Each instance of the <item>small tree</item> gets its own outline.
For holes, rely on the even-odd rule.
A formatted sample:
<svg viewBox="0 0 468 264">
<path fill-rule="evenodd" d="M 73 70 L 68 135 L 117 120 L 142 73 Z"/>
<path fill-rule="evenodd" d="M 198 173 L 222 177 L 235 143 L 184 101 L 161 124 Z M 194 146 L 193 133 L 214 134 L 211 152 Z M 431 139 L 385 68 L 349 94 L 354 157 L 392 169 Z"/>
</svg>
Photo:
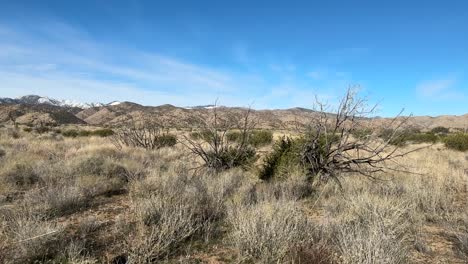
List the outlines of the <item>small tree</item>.
<svg viewBox="0 0 468 264">
<path fill-rule="evenodd" d="M 120 149 L 124 146 L 144 148 L 150 150 L 159 149 L 168 146 L 173 146 L 178 142 L 175 136 L 170 134 L 166 128 L 154 119 L 144 118 L 138 121 L 130 117 L 125 124 L 115 129 L 114 133 L 111 137 L 111 141 L 116 147 Z"/>
<path fill-rule="evenodd" d="M 303 131 L 304 143 L 301 153 L 301 162 L 306 170 L 308 178 L 312 180 L 317 178 L 324 180 L 332 179 L 340 183 L 339 176 L 346 173 L 357 173 L 375 179 L 375 173 L 385 171 L 402 169 L 388 166 L 390 161 L 395 162 L 396 158 L 404 156 L 415 150 L 401 152 L 398 145 L 390 144 L 401 135 L 398 135 L 409 118 L 401 117 L 401 113 L 385 126 L 392 127 L 391 132 L 383 139 L 378 138 L 378 128 L 372 117 L 375 112 L 376 106 L 369 107 L 366 99 L 357 98 L 357 90 L 351 87 L 340 101 L 338 107 L 334 110 L 317 99 L 315 108 L 316 112 L 315 116 Z M 372 132 L 368 132 L 368 128 L 372 128 Z M 369 133 L 359 133 L 364 130 Z"/>
<path fill-rule="evenodd" d="M 250 108 L 240 115 L 226 113 L 224 117 L 221 117 L 216 104 L 212 110 L 212 114 L 208 120 L 200 120 L 202 127 L 199 133 L 191 136 L 184 136 L 184 141 L 181 143 L 186 146 L 193 154 L 201 158 L 203 162 L 202 166 L 217 171 L 225 170 L 230 168 L 246 166 L 254 162 L 257 158 L 255 149 L 249 144 L 252 132 L 257 123 L 250 118 L 251 112 Z M 238 138 L 234 141 L 229 139 L 229 132 L 233 130 L 239 131 Z"/>
</svg>

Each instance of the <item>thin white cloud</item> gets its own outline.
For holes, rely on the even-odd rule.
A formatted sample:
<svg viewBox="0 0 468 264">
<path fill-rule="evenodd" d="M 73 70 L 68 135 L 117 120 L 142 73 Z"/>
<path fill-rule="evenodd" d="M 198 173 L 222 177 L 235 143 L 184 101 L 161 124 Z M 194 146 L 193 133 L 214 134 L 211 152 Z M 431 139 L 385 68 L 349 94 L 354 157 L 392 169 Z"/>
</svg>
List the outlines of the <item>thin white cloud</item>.
<svg viewBox="0 0 468 264">
<path fill-rule="evenodd" d="M 323 76 L 323 74 L 321 72 L 317 71 L 311 71 L 313 72 L 309 72 L 308 75 L 310 77 L 315 80 L 320 80 Z"/>
<path fill-rule="evenodd" d="M 456 88 L 457 83 L 457 79 L 453 77 L 449 78 L 439 79 L 434 80 L 424 81 L 417 85 L 416 91 L 421 97 L 431 99 L 437 100 L 441 100 L 463 99 L 464 95 Z"/>
</svg>

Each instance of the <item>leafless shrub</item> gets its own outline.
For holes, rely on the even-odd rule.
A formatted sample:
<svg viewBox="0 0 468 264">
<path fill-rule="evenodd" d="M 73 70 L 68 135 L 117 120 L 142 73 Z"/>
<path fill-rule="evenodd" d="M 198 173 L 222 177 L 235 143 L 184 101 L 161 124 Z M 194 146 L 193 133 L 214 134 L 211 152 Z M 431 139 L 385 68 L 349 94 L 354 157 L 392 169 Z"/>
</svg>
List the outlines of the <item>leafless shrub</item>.
<svg viewBox="0 0 468 264">
<path fill-rule="evenodd" d="M 129 118 L 129 121 L 115 130 L 113 135 L 110 137 L 113 144 L 120 149 L 124 146 L 133 147 L 141 147 L 150 150 L 159 149 L 163 147 L 174 146 L 177 142 L 176 137 L 170 134 L 166 128 L 160 123 L 153 119 L 145 118 L 139 121 L 134 120 L 133 118 Z"/>
<path fill-rule="evenodd" d="M 129 237 L 126 247 L 128 251 L 128 257 L 129 263 L 151 263 L 175 253 L 175 252 L 185 241 L 193 236 L 203 228 L 204 222 L 200 200 L 201 196 L 196 189 L 192 189 L 185 185 L 173 185 L 174 182 L 161 183 L 168 184 L 173 188 L 177 188 L 170 191 L 167 185 L 158 190 L 160 191 L 149 197 L 139 198 L 134 204 L 134 209 L 137 216 L 136 230 L 133 235 Z"/>
<path fill-rule="evenodd" d="M 84 243 L 81 241 L 71 241 L 66 247 L 63 252 L 61 258 L 65 263 L 76 264 L 94 264 L 99 262 L 97 260 L 90 257 L 86 255 L 86 249 Z"/>
<path fill-rule="evenodd" d="M 298 205 L 291 201 L 274 201 L 272 202 L 264 202 L 251 206 L 235 206 L 230 210 L 228 221 L 232 229 L 230 239 L 239 251 L 242 260 L 249 260 L 258 263 L 293 263 L 298 260 L 298 254 L 312 245 L 313 241 L 311 234 L 312 226 L 305 215 L 298 210 Z"/>
<path fill-rule="evenodd" d="M 466 214 L 462 215 L 461 220 L 452 228 L 454 232 L 454 241 L 457 248 L 460 254 L 463 255 L 468 261 L 468 214 L 464 213 Z"/>
<path fill-rule="evenodd" d="M 185 174 L 178 174 L 176 170 L 170 169 L 163 174 L 151 175 L 139 181 L 131 182 L 130 189 L 130 194 L 132 198 L 133 210 L 136 220 L 135 229 L 125 244 L 128 252 L 129 262 L 134 263 L 147 263 L 160 260 L 176 254 L 189 242 L 195 240 L 205 240 L 210 239 L 217 225 L 224 217 L 226 213 L 226 201 L 235 194 L 237 189 L 243 182 L 244 173 L 238 170 L 227 171 L 216 175 L 209 175 L 189 176 Z"/>
<path fill-rule="evenodd" d="M 74 185 L 62 185 L 64 184 L 54 187 L 47 187 L 31 191 L 26 194 L 25 203 L 27 204 L 39 212 L 42 212 L 51 216 L 59 216 L 75 212 L 88 205 L 91 199 L 91 195 L 79 187 Z"/>
<path fill-rule="evenodd" d="M 251 112 L 250 108 L 246 110 L 241 116 L 235 114 L 231 115 L 226 115 L 223 119 L 219 114 L 217 106 L 214 106 L 212 115 L 209 120 L 199 120 L 203 125 L 200 132 L 200 136 L 194 137 L 184 136 L 183 144 L 196 156 L 203 160 L 203 167 L 219 171 L 237 167 L 248 166 L 256 160 L 256 150 L 249 144 L 252 132 L 257 123 L 250 118 Z M 234 130 L 239 131 L 236 141 L 229 140 L 227 133 Z"/>
<path fill-rule="evenodd" d="M 393 146 L 389 143 L 397 136 L 401 127 L 405 125 L 407 118 L 396 116 L 388 126 L 395 128 L 386 140 L 382 140 L 377 137 L 378 129 L 374 129 L 372 133 L 356 133 L 373 127 L 372 116 L 375 112 L 376 106 L 368 107 L 366 99 L 357 98 L 356 89 L 350 87 L 340 102 L 336 110 L 331 109 L 328 105 L 316 100 L 316 115 L 304 131 L 304 144 L 300 158 L 307 171 L 308 176 L 312 179 L 320 179 L 324 180 L 333 179 L 339 183 L 338 175 L 345 173 L 357 173 L 370 178 L 376 178 L 375 173 L 386 171 L 400 171 L 401 167 L 388 165 L 394 165 L 396 159 L 417 150 L 401 152 L 398 146 Z"/>
<path fill-rule="evenodd" d="M 14 139 L 18 139 L 22 137 L 21 136 L 19 129 L 16 127 L 12 128 L 8 128 L 7 131 L 7 135 L 12 138 Z"/>
<path fill-rule="evenodd" d="M 4 170 L 2 177 L 6 182 L 14 186 L 26 187 L 38 183 L 41 179 L 40 175 L 35 171 L 33 164 L 31 162 L 21 161 L 12 161 L 12 163 L 8 164 Z"/>
<path fill-rule="evenodd" d="M 336 245 L 340 254 L 340 259 L 342 263 L 407 263 L 410 245 L 409 240 L 417 220 L 412 220 L 414 209 L 414 205 L 405 201 L 370 195 L 371 194 L 365 192 L 360 194 L 356 193 L 341 202 L 342 203 L 341 210 L 337 212 L 339 216 L 338 220 L 332 227 Z"/>
<path fill-rule="evenodd" d="M 44 221 L 41 216 L 26 210 L 20 210 L 16 211 L 5 211 L 1 212 L 0 219 L 6 223 L 7 227 L 6 232 L 9 239 L 8 242 L 4 257 L 6 263 L 35 263 L 43 261 L 55 254 L 59 247 L 58 244 L 62 238 L 62 227 L 53 222 Z"/>
</svg>

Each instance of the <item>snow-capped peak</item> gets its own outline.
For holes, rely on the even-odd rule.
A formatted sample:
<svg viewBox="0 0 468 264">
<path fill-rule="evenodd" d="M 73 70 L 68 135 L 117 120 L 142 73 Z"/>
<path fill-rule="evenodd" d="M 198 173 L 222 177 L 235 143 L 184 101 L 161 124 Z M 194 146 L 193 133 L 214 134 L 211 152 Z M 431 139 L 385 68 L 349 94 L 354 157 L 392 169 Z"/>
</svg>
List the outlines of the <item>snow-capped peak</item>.
<svg viewBox="0 0 468 264">
<path fill-rule="evenodd" d="M 110 103 L 107 105 L 114 106 L 119 105 L 122 103 L 118 101 L 114 101 Z"/>
<path fill-rule="evenodd" d="M 28 95 L 26 96 L 18 97 L 14 99 L 8 98 L 0 98 L 0 104 L 2 103 L 33 104 L 44 104 L 57 106 L 62 107 L 68 107 L 85 109 L 95 107 L 100 107 L 109 105 L 113 105 L 112 106 L 121 104 L 121 102 L 115 101 L 108 104 L 98 103 L 83 103 L 70 100 L 58 100 L 47 97 L 45 97 L 34 95 Z"/>
</svg>

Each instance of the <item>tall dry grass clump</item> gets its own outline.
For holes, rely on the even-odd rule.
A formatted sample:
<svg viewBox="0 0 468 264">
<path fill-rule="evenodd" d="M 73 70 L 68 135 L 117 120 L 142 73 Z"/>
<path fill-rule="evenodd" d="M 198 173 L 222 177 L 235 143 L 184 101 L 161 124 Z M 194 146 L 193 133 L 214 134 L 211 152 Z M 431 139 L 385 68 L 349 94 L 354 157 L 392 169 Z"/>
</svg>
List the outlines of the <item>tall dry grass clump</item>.
<svg viewBox="0 0 468 264">
<path fill-rule="evenodd" d="M 267 202 L 263 202 L 249 206 L 233 206 L 230 211 L 228 221 L 232 230 L 229 239 L 239 251 L 242 261 L 252 261 L 256 263 L 295 263 L 299 261 L 300 253 L 311 247 L 314 242 L 311 235 L 314 229 L 310 221 L 300 210 L 298 204 L 292 201 L 271 201 Z"/>
<path fill-rule="evenodd" d="M 131 183 L 130 194 L 132 198 L 133 222 L 134 228 L 125 244 L 128 251 L 128 260 L 132 263 L 150 263 L 165 259 L 178 253 L 184 245 L 188 244 L 192 241 L 209 239 L 215 233 L 216 227 L 222 220 L 226 213 L 225 203 L 228 199 L 243 182 L 241 178 L 245 177 L 238 171 L 229 171 L 221 174 L 209 175 L 188 175 L 186 168 L 181 168 L 177 166 L 171 167 L 162 174 L 154 173 L 144 179 Z"/>
</svg>

